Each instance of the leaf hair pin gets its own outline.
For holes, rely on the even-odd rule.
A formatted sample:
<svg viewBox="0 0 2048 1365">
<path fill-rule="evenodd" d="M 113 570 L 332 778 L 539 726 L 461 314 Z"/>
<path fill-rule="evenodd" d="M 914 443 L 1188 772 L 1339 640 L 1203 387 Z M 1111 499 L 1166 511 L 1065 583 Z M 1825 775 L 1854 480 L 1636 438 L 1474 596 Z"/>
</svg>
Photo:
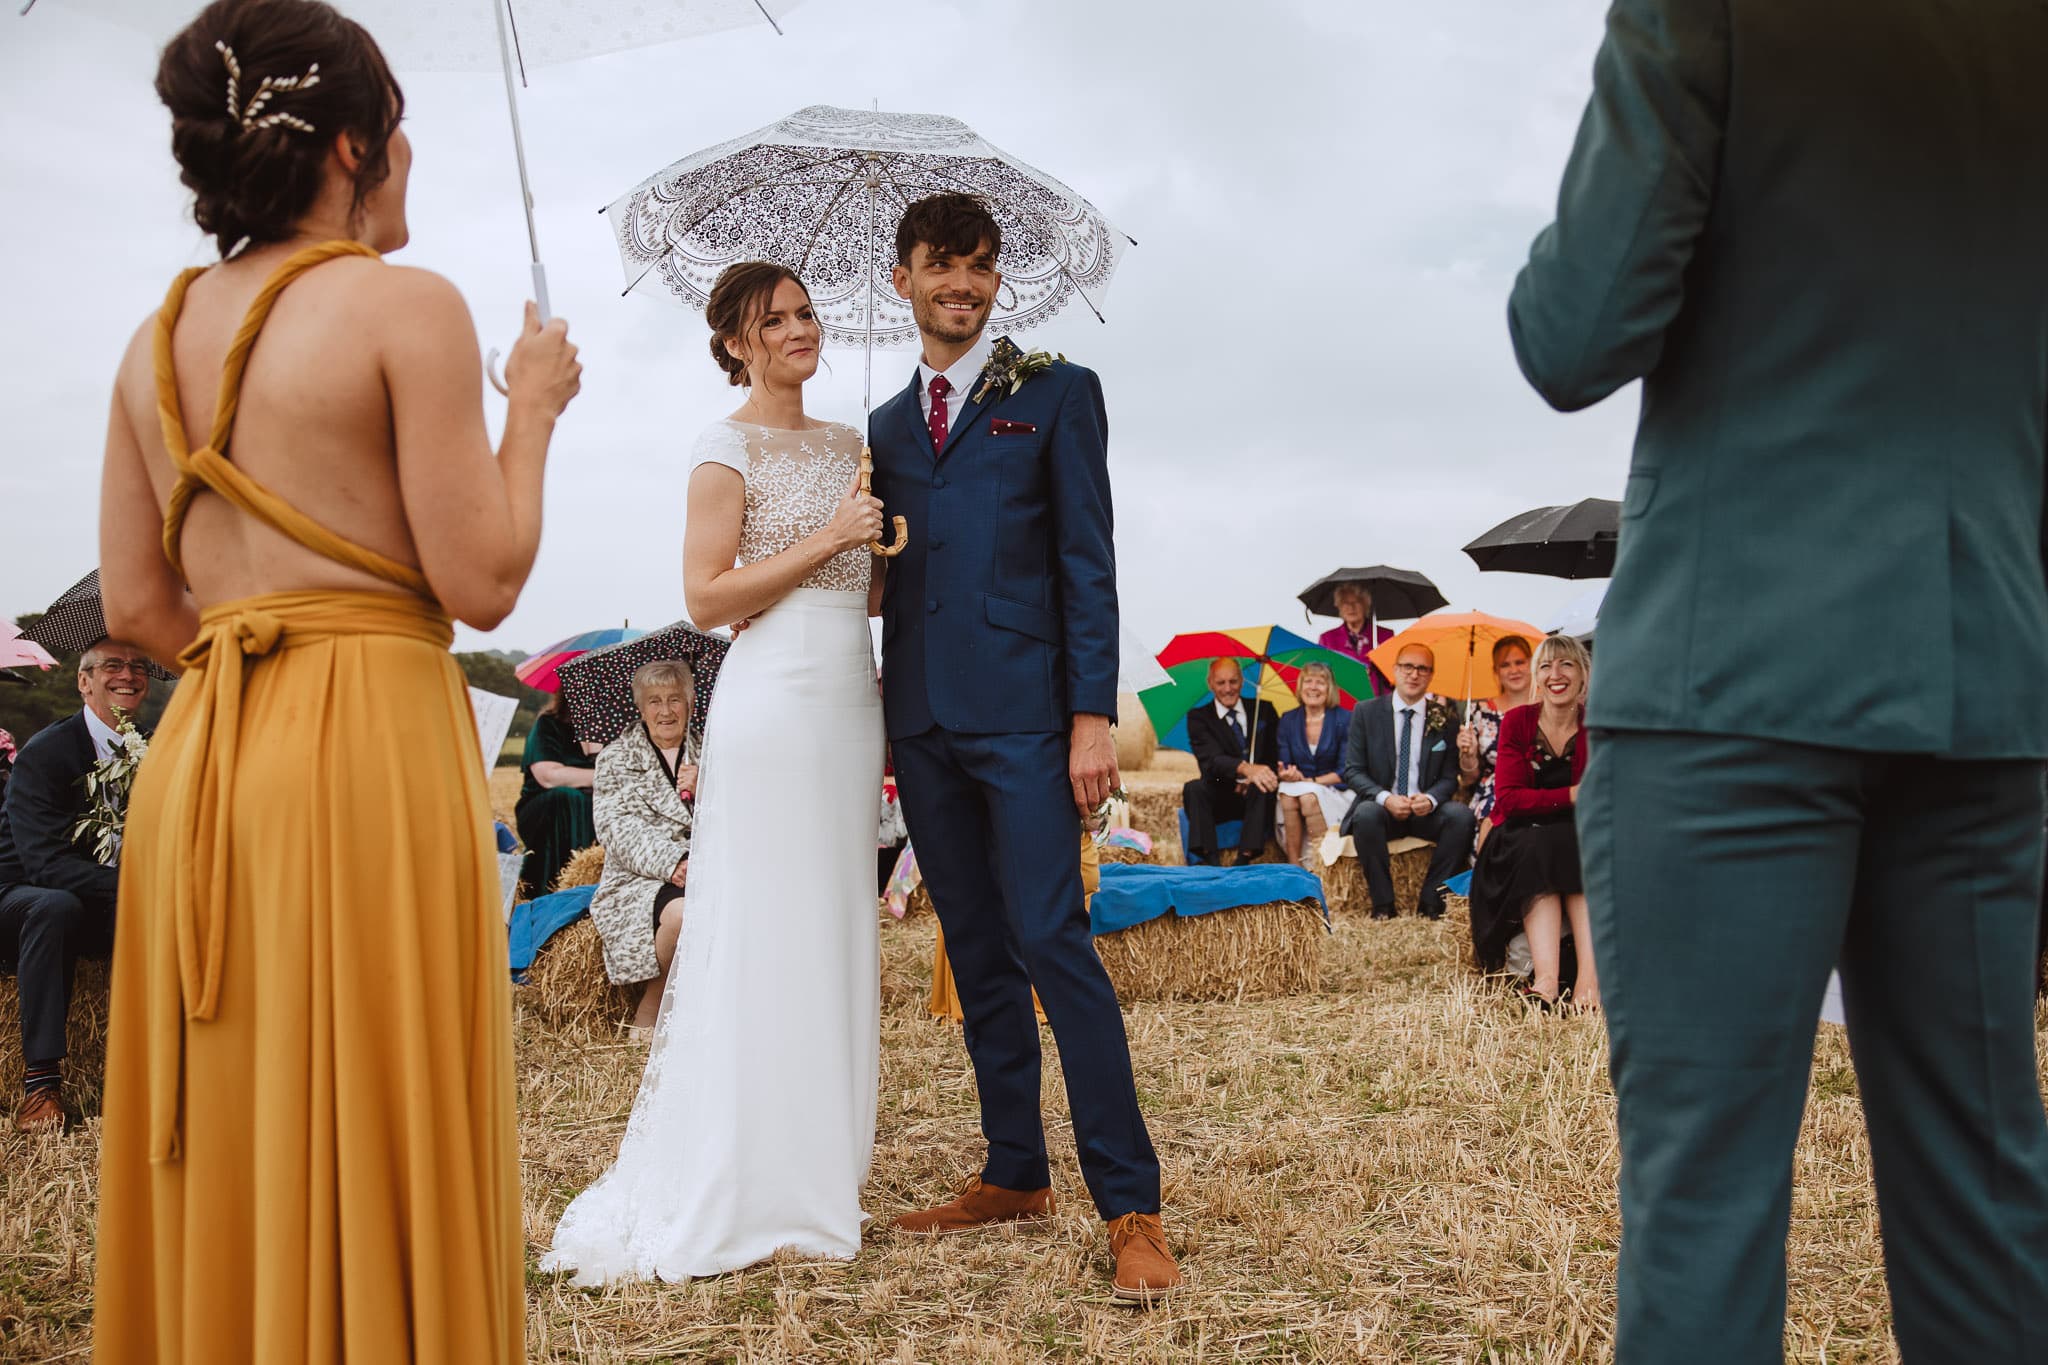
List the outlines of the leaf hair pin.
<svg viewBox="0 0 2048 1365">
<path fill-rule="evenodd" d="M 313 63 L 303 75 L 290 77 L 264 77 L 245 107 L 239 100 L 239 86 L 242 74 L 240 65 L 231 47 L 218 39 L 214 45 L 222 57 L 227 70 L 226 105 L 230 117 L 238 122 L 243 133 L 283 125 L 308 133 L 315 132 L 314 124 L 282 110 L 266 114 L 261 112 L 274 95 L 308 89 L 319 84 L 319 63 Z"/>
</svg>

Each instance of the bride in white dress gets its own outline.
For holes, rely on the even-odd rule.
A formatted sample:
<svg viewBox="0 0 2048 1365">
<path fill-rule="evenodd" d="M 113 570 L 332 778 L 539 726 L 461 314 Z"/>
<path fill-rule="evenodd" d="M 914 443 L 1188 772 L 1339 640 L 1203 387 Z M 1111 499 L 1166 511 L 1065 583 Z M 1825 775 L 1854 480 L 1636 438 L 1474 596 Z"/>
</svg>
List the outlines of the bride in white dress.
<svg viewBox="0 0 2048 1365">
<path fill-rule="evenodd" d="M 685 601 L 700 627 L 748 621 L 722 666 L 709 707 L 681 932 L 643 1077 L 615 1164 L 565 1211 L 541 1268 L 573 1271 L 577 1285 L 640 1277 L 673 1281 L 734 1271 L 789 1247 L 807 1256 L 849 1258 L 858 1251 L 864 1215 L 858 1201 L 872 1152 L 877 1090 L 879 1007 L 874 851 L 885 742 L 868 621 L 879 582 L 867 544 L 881 533 L 880 503 L 853 491 L 863 437 L 847 425 L 812 423 L 802 412 L 802 385 L 817 368 L 820 335 L 804 286 L 782 268 L 755 262 L 729 268 L 711 294 L 712 354 L 750 397 L 735 416 L 704 431 L 691 458 L 685 555 Z"/>
</svg>

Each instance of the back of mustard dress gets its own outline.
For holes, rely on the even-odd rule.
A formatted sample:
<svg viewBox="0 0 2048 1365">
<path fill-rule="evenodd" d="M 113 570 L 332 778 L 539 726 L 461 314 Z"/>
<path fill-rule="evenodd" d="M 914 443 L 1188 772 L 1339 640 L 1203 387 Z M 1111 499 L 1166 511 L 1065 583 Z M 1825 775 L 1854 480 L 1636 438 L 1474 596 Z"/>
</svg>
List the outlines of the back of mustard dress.
<svg viewBox="0 0 2048 1365">
<path fill-rule="evenodd" d="M 227 357 L 211 441 L 189 450 L 172 373 L 170 340 L 193 270 L 175 283 L 157 323 L 156 370 L 164 438 L 180 476 L 164 521 L 165 555 L 177 567 L 184 511 L 193 495 L 209 490 L 315 551 L 388 580 L 396 591 L 299 591 L 261 595 L 209 607 L 132 793 L 126 824 L 113 975 L 95 1286 L 94 1359 L 99 1362 L 510 1362 L 523 1357 L 523 1260 L 508 976 L 481 756 L 462 675 L 449 653 L 453 629 L 419 572 L 341 539 L 256 484 L 225 458 L 244 364 L 275 298 L 298 274 L 340 254 L 375 254 L 355 243 L 330 243 L 295 254 L 264 286 Z"/>
</svg>

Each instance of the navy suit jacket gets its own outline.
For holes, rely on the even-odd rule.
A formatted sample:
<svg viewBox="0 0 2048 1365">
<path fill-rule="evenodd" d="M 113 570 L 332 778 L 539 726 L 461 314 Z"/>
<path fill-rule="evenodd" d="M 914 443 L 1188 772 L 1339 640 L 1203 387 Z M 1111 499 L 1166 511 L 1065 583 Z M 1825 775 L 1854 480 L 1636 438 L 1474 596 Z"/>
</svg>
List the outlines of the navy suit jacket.
<svg viewBox="0 0 2048 1365">
<path fill-rule="evenodd" d="M 1106 416 L 1100 382 L 1094 372 L 1062 361 L 1030 377 L 1014 395 L 998 391 L 977 402 L 971 388 L 942 451 L 935 456 L 920 403 L 917 378 L 871 414 L 869 438 L 875 465 L 873 490 L 888 514 L 908 520 L 909 546 L 888 564 L 883 601 L 883 694 L 888 736 L 898 740 L 933 729 L 982 734 L 1064 732 L 1077 712 L 1115 717 L 1119 638 Z"/>
<path fill-rule="evenodd" d="M 1394 723 L 1394 694 L 1387 693 L 1355 707 L 1347 737 L 1342 774 L 1345 784 L 1358 794 L 1362 803 L 1373 803 L 1380 792 L 1393 790 L 1398 746 Z M 1457 725 L 1453 723 L 1425 731 L 1421 738 L 1420 793 L 1432 797 L 1437 807 L 1447 805 L 1455 794 L 1458 774 L 1456 742 Z"/>
<path fill-rule="evenodd" d="M 72 831 L 87 807 L 83 780 L 97 762 L 91 734 L 82 711 L 42 729 L 20 749 L 0 812 L 0 889 L 20 884 L 72 892 L 87 909 L 107 914 L 114 912 L 118 880 L 117 869 L 98 863 L 88 839 L 74 838 Z"/>
</svg>

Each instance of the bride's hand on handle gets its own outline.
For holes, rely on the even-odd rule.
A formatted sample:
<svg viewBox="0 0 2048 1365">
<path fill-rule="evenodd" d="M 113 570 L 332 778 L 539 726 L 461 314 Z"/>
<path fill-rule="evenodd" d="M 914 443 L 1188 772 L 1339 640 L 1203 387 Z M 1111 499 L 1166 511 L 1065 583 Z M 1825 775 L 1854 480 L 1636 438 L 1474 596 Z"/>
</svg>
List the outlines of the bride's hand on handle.
<svg viewBox="0 0 2048 1365">
<path fill-rule="evenodd" d="M 523 331 L 506 364 L 508 401 L 516 405 L 524 405 L 550 420 L 559 416 L 579 393 L 582 367 L 577 358 L 579 349 L 567 340 L 568 322 L 558 317 L 542 325 L 534 302 L 526 303 Z"/>
<path fill-rule="evenodd" d="M 871 494 L 861 492 L 857 478 L 850 487 L 822 533 L 836 553 L 870 544 L 881 538 L 883 523 L 883 503 Z"/>
</svg>

